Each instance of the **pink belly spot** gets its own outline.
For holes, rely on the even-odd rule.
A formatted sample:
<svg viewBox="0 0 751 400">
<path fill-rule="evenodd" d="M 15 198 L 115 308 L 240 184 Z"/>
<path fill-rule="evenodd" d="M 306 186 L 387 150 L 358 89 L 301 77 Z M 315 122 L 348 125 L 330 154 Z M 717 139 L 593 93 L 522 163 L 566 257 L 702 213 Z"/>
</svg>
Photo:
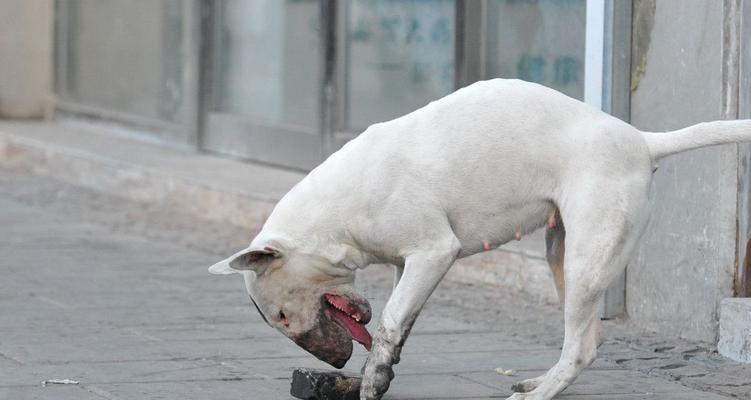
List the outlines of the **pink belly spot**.
<svg viewBox="0 0 751 400">
<path fill-rule="evenodd" d="M 514 236 L 515 240 L 520 241 L 522 237 L 522 235 L 520 231 L 516 231 Z"/>
<path fill-rule="evenodd" d="M 484 240 L 482 242 L 483 248 L 486 252 L 487 251 L 491 249 L 489 242 L 486 240 Z"/>
</svg>

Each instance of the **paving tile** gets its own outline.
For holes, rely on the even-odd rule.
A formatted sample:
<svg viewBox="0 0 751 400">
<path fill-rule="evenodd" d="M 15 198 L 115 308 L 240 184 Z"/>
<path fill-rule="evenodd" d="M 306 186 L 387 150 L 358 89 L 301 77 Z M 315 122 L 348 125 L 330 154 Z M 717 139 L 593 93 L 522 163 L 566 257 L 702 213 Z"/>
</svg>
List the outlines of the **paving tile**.
<svg viewBox="0 0 751 400">
<path fill-rule="evenodd" d="M 117 383 L 150 382 L 196 379 L 221 379 L 231 375 L 227 369 L 222 368 L 220 361 L 206 360 L 174 360 L 170 361 L 140 361 L 118 362 L 73 363 L 56 365 L 42 364 L 27 365 L 0 372 L 0 387 L 23 386 L 35 386 L 44 380 L 53 379 L 70 379 L 78 381 L 83 384 L 98 383 Z"/>
<path fill-rule="evenodd" d="M 550 349 L 540 348 L 533 350 L 507 351 L 469 351 L 457 353 L 440 353 L 436 355 L 445 361 L 439 366 L 433 367 L 438 372 L 454 372 L 459 373 L 462 371 L 493 371 L 497 368 L 524 370 L 546 370 L 553 366 L 559 359 L 559 351 Z"/>
<path fill-rule="evenodd" d="M 0 399 L 17 400 L 104 400 L 105 398 L 89 391 L 85 388 L 79 385 L 50 385 L 41 388 L 41 384 L 35 387 L 0 387 Z"/>
<path fill-rule="evenodd" d="M 504 398 L 511 394 L 502 392 L 497 389 L 456 376 L 450 375 L 397 375 L 392 382 L 389 390 L 383 400 L 390 399 L 454 399 L 477 398 Z"/>
<path fill-rule="evenodd" d="M 403 353 L 425 353 L 438 351 L 448 353 L 470 351 L 510 351 L 514 352 L 518 351 L 537 350 L 541 347 L 537 344 L 533 344 L 518 340 L 503 337 L 497 333 L 491 332 L 483 332 L 454 330 L 435 334 L 425 333 L 417 331 L 409 337 L 407 343 L 403 349 Z"/>
<path fill-rule="evenodd" d="M 677 384 L 648 377 L 636 372 L 623 369 L 621 370 L 585 370 L 572 385 L 567 388 L 563 393 L 570 396 L 581 395 L 640 395 L 662 393 L 690 393 L 694 391 Z M 511 385 L 524 379 L 533 378 L 544 374 L 545 370 L 521 371 L 515 376 L 505 376 L 492 372 L 480 372 L 459 374 L 464 378 L 503 390 L 510 390 Z"/>
<path fill-rule="evenodd" d="M 567 394 L 561 394 L 556 399 L 568 399 L 572 400 L 576 399 L 587 400 L 728 400 L 728 397 L 718 395 L 711 393 L 696 391 L 685 393 L 656 393 L 634 394 L 595 394 L 591 395 Z"/>
<path fill-rule="evenodd" d="M 113 384 L 102 384 L 88 385 L 92 389 L 110 399 L 201 399 L 224 400 L 275 400 L 292 399 L 289 393 L 290 388 L 288 381 L 244 380 L 192 380 L 171 382 L 125 383 Z"/>
</svg>

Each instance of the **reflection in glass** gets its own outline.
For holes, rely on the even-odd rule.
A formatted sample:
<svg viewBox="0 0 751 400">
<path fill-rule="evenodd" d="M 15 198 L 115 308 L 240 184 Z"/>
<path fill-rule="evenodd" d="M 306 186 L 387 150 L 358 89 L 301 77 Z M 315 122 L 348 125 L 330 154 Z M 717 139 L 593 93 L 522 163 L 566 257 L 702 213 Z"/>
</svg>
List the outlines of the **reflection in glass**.
<svg viewBox="0 0 751 400">
<path fill-rule="evenodd" d="M 219 34 L 220 57 L 217 63 L 219 76 L 216 110 L 271 124 L 284 124 L 317 129 L 318 113 L 318 94 L 320 89 L 319 68 L 320 43 L 319 36 L 320 15 L 318 2 L 313 0 L 229 0 L 216 3 L 220 11 L 221 28 Z"/>
<path fill-rule="evenodd" d="M 488 77 L 517 78 L 546 85 L 578 99 L 583 99 L 584 73 L 586 0 L 490 0 L 488 4 L 487 23 L 487 45 L 488 53 L 486 71 Z"/>
<path fill-rule="evenodd" d="M 455 2 L 451 0 L 356 0 L 347 2 L 349 7 L 346 18 L 348 54 L 346 92 L 349 110 L 344 129 L 351 132 L 359 132 L 374 122 L 389 120 L 421 107 L 431 101 L 452 92 L 454 84 L 454 66 Z"/>
<path fill-rule="evenodd" d="M 66 61 L 61 67 L 66 72 L 62 82 L 58 82 L 59 94 L 62 100 L 170 122 L 187 122 L 191 116 L 186 115 L 183 78 L 185 61 L 182 17 L 185 4 L 178 0 L 169 0 L 142 2 L 134 2 L 127 0 L 80 0 L 60 3 L 68 17 L 65 25 L 67 41 L 59 44 L 59 51 L 66 55 L 60 59 Z"/>
</svg>

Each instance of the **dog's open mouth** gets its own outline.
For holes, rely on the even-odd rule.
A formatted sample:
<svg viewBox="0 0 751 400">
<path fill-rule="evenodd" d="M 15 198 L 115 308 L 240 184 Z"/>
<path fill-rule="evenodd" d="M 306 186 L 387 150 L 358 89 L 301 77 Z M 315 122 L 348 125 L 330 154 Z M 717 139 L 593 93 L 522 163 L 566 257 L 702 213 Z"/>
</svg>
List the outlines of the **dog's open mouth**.
<svg viewBox="0 0 751 400">
<path fill-rule="evenodd" d="M 351 338 L 360 343 L 370 352 L 373 338 L 364 326 L 370 321 L 371 315 L 370 310 L 368 305 L 348 299 L 347 297 L 330 293 L 325 293 L 324 297 L 326 301 L 328 315 L 350 334 Z"/>
</svg>

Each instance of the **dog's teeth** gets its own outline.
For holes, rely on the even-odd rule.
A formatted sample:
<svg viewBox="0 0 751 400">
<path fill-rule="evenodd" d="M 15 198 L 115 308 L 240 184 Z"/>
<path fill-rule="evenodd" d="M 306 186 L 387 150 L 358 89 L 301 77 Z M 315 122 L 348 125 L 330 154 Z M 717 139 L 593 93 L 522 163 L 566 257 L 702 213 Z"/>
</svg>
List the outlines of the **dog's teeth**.
<svg viewBox="0 0 751 400">
<path fill-rule="evenodd" d="M 342 312 L 347 314 L 350 318 L 354 319 L 358 323 L 362 322 L 362 317 L 359 317 L 361 316 L 355 314 L 351 314 L 347 311 L 341 306 L 330 301 L 328 301 L 329 304 L 336 309 Z"/>
</svg>

